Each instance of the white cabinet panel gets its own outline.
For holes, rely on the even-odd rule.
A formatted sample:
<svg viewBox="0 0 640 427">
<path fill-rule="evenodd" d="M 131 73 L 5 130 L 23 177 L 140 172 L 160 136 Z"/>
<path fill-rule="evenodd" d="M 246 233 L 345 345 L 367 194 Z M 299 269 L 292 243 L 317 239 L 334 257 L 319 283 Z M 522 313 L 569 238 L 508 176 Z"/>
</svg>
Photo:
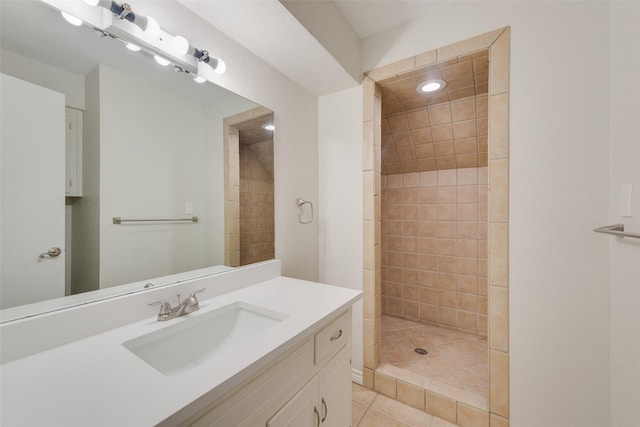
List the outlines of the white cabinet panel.
<svg viewBox="0 0 640 427">
<path fill-rule="evenodd" d="M 320 415 L 317 404 L 318 402 L 318 377 L 315 377 L 301 390 L 281 409 L 267 422 L 267 427 L 315 427 L 320 424 Z"/>
<path fill-rule="evenodd" d="M 352 389 L 351 382 L 351 346 L 347 345 L 320 371 L 319 378 L 319 383 L 321 424 L 322 427 L 344 427 L 350 425 L 351 421 L 351 393 Z"/>
</svg>

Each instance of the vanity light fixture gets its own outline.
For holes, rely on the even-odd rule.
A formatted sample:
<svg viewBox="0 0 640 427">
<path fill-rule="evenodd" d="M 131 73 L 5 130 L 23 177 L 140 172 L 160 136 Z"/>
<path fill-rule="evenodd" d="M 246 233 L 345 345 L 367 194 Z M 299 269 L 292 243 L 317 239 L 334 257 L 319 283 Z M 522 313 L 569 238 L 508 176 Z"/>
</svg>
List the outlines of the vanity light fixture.
<svg viewBox="0 0 640 427">
<path fill-rule="evenodd" d="M 223 74 L 226 70 L 226 63 L 221 59 L 210 55 L 209 51 L 190 46 L 189 41 L 183 36 L 170 34 L 162 30 L 154 18 L 135 13 L 128 3 L 121 3 L 111 0 L 82 0 L 88 7 L 100 7 L 111 12 L 118 21 L 128 21 L 138 27 L 143 33 L 133 31 L 124 24 L 111 20 L 101 21 L 87 10 L 83 11 L 75 6 L 68 8 L 63 7 L 65 2 L 57 0 L 42 0 L 60 11 L 65 20 L 74 25 L 79 26 L 85 23 L 106 37 L 108 36 L 122 41 L 129 50 L 136 51 L 143 50 L 153 56 L 157 63 L 163 66 L 167 66 L 172 63 L 181 71 L 194 75 L 194 80 L 199 83 L 206 81 L 206 69 L 201 71 L 199 63 L 206 64 L 217 74 Z M 66 10 L 80 13 L 81 19 L 69 14 Z"/>
<path fill-rule="evenodd" d="M 160 33 L 160 27 L 157 21 L 153 18 L 149 16 L 137 15 L 133 11 L 128 3 L 122 3 L 122 4 L 112 0 L 82 0 L 87 4 L 91 6 L 100 6 L 110 11 L 121 19 L 131 22 L 151 36 L 156 38 Z"/>
<path fill-rule="evenodd" d="M 158 55 L 154 55 L 154 58 L 157 63 L 162 66 L 168 66 L 170 63 L 170 61 Z"/>
<path fill-rule="evenodd" d="M 61 16 L 70 24 L 74 26 L 81 26 L 83 22 L 82 20 L 66 12 L 62 11 L 60 12 Z"/>
<path fill-rule="evenodd" d="M 196 58 L 199 62 L 203 62 L 207 64 L 218 74 L 223 74 L 226 70 L 226 63 L 222 59 L 210 56 L 208 50 L 201 50 L 197 48 L 193 48 L 189 53 Z"/>
<path fill-rule="evenodd" d="M 157 37 L 160 33 L 160 27 L 157 21 L 153 18 L 149 16 L 145 16 L 134 13 L 131 7 L 128 3 L 120 3 L 110 0 L 83 0 L 89 5 L 102 7 L 108 10 L 121 19 L 129 21 L 141 28 L 145 33 L 151 37 Z M 172 37 L 168 44 L 168 49 L 172 54 L 180 56 L 189 54 L 199 61 L 207 64 L 218 74 L 223 74 L 226 70 L 226 64 L 222 59 L 210 56 L 209 51 L 196 48 L 191 48 L 187 39 L 182 36 L 177 35 Z"/>
<path fill-rule="evenodd" d="M 422 94 L 434 92 L 444 88 L 446 86 L 446 82 L 442 80 L 436 79 L 430 79 L 419 84 L 416 89 L 418 93 Z"/>
<path fill-rule="evenodd" d="M 177 55 L 184 55 L 188 53 L 189 49 L 189 43 L 187 39 L 181 36 L 174 36 L 171 40 L 169 45 L 172 52 Z"/>
</svg>

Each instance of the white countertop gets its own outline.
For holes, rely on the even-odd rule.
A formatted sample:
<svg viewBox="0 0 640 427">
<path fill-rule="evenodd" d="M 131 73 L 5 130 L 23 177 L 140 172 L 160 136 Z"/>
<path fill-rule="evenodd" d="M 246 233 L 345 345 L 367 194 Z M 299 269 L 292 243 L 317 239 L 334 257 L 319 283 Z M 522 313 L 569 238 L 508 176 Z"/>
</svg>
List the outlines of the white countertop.
<svg viewBox="0 0 640 427">
<path fill-rule="evenodd" d="M 283 277 L 273 279 L 208 299 L 201 299 L 199 311 L 167 322 L 157 322 L 155 317 L 146 319 L 3 364 L 1 370 L 0 426 L 7 427 L 133 426 L 140 427 L 156 425 L 197 400 L 213 401 L 254 374 L 301 341 L 316 328 L 348 309 L 362 295 L 359 291 Z M 205 362 L 189 371 L 171 376 L 166 376 L 145 363 L 122 345 L 125 341 L 190 319 L 237 301 L 241 301 L 285 314 L 287 318 L 246 342 L 238 345 L 231 354 L 224 355 L 214 363 Z M 190 408 L 183 413 L 185 419 L 194 409 Z"/>
</svg>

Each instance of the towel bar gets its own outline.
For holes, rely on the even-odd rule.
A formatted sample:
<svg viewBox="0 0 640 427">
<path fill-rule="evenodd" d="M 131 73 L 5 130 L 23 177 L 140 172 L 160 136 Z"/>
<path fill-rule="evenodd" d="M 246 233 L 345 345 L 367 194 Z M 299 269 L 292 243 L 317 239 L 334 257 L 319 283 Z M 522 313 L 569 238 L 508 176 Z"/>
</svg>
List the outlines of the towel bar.
<svg viewBox="0 0 640 427">
<path fill-rule="evenodd" d="M 609 234 L 614 235 L 618 237 L 625 237 L 640 238 L 640 233 L 624 232 L 624 224 L 615 224 L 608 226 L 604 226 L 594 229 L 595 232 Z"/>
</svg>

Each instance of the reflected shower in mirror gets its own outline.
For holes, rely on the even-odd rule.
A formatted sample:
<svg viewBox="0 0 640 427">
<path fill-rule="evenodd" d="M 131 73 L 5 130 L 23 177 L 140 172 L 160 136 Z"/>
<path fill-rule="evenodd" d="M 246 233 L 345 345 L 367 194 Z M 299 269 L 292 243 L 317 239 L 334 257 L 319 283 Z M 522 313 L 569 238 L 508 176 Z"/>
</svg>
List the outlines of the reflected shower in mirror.
<svg viewBox="0 0 640 427">
<path fill-rule="evenodd" d="M 157 64 L 149 54 L 127 50 L 121 40 L 96 36 L 96 31 L 86 26 L 73 27 L 65 22 L 57 11 L 38 1 L 1 1 L 0 71 L 18 86 L 60 94 L 61 108 L 54 108 L 63 153 L 48 158 L 45 164 L 63 176 L 54 195 L 43 194 L 35 174 L 44 172 L 28 168 L 38 154 L 37 145 L 10 158 L 12 138 L 5 138 L 6 122 L 39 124 L 28 108 L 29 96 L 16 95 L 28 104 L 22 116 L 2 116 L 2 281 L 2 321 L 144 289 L 144 285 L 158 286 L 222 271 L 231 267 L 273 258 L 273 131 L 261 126 L 273 122 L 273 112 L 212 83 L 196 83 L 191 76 Z M 228 157 L 229 118 L 239 138 L 238 156 Z M 124 219 L 180 219 L 197 217 L 197 221 L 151 221 L 114 223 L 115 216 Z M 36 223 L 46 223 L 53 236 L 44 240 L 33 230 Z M 245 255 L 233 263 L 225 254 L 235 248 L 245 248 Z M 61 256 L 37 258 L 54 246 L 62 248 Z M 237 174 L 237 194 L 232 196 L 226 179 Z M 16 100 L 6 97 L 3 85 L 2 110 L 10 110 Z M 39 202 L 21 216 L 24 198 Z M 9 225 L 3 212 L 6 206 L 16 209 Z M 234 240 L 230 239 L 231 216 L 238 219 Z M 25 170 L 29 179 L 14 179 L 13 170 Z M 58 272 L 38 273 L 39 266 L 49 270 L 54 265 Z M 23 127 L 13 131 L 19 138 L 28 134 Z M 262 120 L 258 131 L 248 126 Z M 38 221 L 35 211 L 50 219 Z M 33 282 L 46 289 L 42 292 L 36 291 Z M 242 143 L 244 137 L 258 138 Z M 74 171 L 81 174 L 74 182 Z"/>
</svg>

